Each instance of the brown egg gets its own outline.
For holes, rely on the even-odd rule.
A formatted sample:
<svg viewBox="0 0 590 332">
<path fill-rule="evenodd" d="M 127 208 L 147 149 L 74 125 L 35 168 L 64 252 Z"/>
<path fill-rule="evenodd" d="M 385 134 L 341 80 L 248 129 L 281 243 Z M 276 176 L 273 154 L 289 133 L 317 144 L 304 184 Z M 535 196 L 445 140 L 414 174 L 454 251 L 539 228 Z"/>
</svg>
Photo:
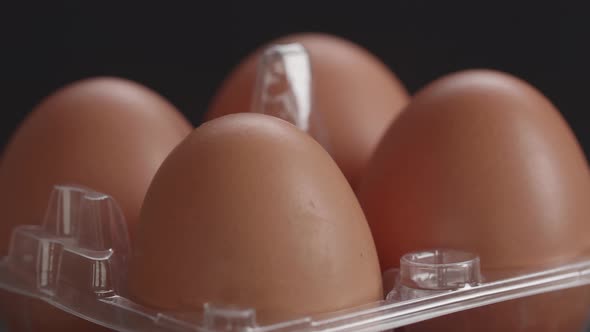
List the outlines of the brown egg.
<svg viewBox="0 0 590 332">
<path fill-rule="evenodd" d="M 0 207 L 3 217 L 0 227 L 0 241 L 5 255 L 12 227 L 21 224 L 41 224 L 53 185 L 58 184 L 78 184 L 112 195 L 120 204 L 131 229 L 135 225 L 146 190 L 156 171 L 166 156 L 191 131 L 191 126 L 172 105 L 151 90 L 130 81 L 114 78 L 94 78 L 73 83 L 61 89 L 42 101 L 26 119 L 15 133 L 5 151 L 0 169 Z M 74 318 L 64 313 L 61 317 L 54 316 L 61 311 L 50 309 L 46 303 L 31 301 L 30 314 L 39 319 L 19 323 L 40 325 L 28 326 L 35 330 L 61 331 L 74 328 Z M 27 328 L 22 326 L 13 328 L 18 331 Z"/>
<path fill-rule="evenodd" d="M 0 225 L 0 239 L 5 253 L 11 229 L 18 224 L 39 224 L 44 214 L 51 190 L 55 184 L 73 183 L 82 185 L 113 196 L 121 206 L 131 227 L 136 223 L 143 198 L 150 182 L 157 169 L 168 154 L 191 130 L 191 126 L 171 104 L 154 92 L 133 82 L 116 78 L 94 78 L 73 83 L 59 90 L 41 102 L 25 120 L 12 138 L 4 153 L 0 171 L 0 208 L 3 212 L 3 221 Z"/>
<path fill-rule="evenodd" d="M 129 287 L 134 300 L 145 305 L 162 310 L 197 312 L 206 304 L 255 308 L 258 322 L 266 323 L 365 304 L 382 299 L 381 278 L 375 249 L 365 217 L 351 188 L 330 156 L 310 137 L 285 121 L 262 114 L 233 114 L 211 121 L 198 128 L 170 154 L 156 175 L 149 189 L 142 209 L 134 258 L 131 263 Z"/>
<path fill-rule="evenodd" d="M 357 45 L 334 36 L 319 34 L 298 34 L 276 40 L 268 44 L 301 43 L 309 54 L 312 70 L 312 121 L 321 121 L 319 129 L 311 134 L 331 153 L 354 189 L 360 180 L 360 175 L 388 125 L 408 102 L 409 98 L 407 91 L 393 74 L 376 57 Z M 259 58 L 268 45 L 266 45 L 249 56 L 231 73 L 221 87 L 211 105 L 207 119 L 212 119 L 226 114 L 250 111 L 252 103 Z"/>
<path fill-rule="evenodd" d="M 508 277 L 510 273 L 546 268 L 578 257 L 590 248 L 590 203 L 590 176 L 584 155 L 572 132 L 553 105 L 540 93 L 525 82 L 503 73 L 483 70 L 472 70 L 449 75 L 430 84 L 414 96 L 413 100 L 388 130 L 371 160 L 358 194 L 375 239 L 382 270 L 397 266 L 403 253 L 430 248 L 453 248 L 475 253 L 480 256 L 482 271 L 487 281 Z M 528 316 L 545 317 L 541 312 L 531 309 Z M 478 320 L 481 326 L 491 326 L 485 320 Z M 582 299 L 568 298 L 574 305 Z M 518 326 L 512 326 L 511 331 L 520 330 Z"/>
<path fill-rule="evenodd" d="M 590 248 L 590 205 L 586 202 L 590 194 L 590 176 L 584 156 L 572 132 L 552 104 L 536 90 L 524 82 L 505 74 L 481 70 L 457 73 L 437 80 L 419 92 L 384 137 L 366 173 L 359 198 L 372 228 L 383 268 L 395 267 L 404 253 L 430 247 L 451 247 L 479 253 L 483 267 L 490 268 L 517 268 L 545 265 L 573 257 Z"/>
</svg>

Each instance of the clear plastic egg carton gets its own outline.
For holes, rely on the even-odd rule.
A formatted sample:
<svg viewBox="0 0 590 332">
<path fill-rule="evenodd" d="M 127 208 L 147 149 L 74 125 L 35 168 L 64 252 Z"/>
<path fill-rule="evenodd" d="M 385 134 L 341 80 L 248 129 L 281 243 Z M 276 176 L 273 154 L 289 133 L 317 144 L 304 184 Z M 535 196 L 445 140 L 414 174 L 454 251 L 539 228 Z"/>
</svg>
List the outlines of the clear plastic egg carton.
<svg viewBox="0 0 590 332">
<path fill-rule="evenodd" d="M 476 255 L 455 250 L 436 249 L 407 254 L 401 259 L 400 268 L 384 273 L 384 282 L 388 297 L 383 301 L 335 313 L 312 316 L 265 326 L 257 325 L 255 309 L 205 304 L 202 312 L 186 313 L 159 312 L 135 303 L 127 297 L 126 285 L 127 267 L 131 251 L 129 243 L 126 223 L 118 205 L 110 196 L 75 186 L 56 186 L 50 198 L 45 220 L 42 225 L 19 226 L 13 231 L 8 255 L 0 262 L 0 288 L 12 295 L 43 301 L 70 314 L 117 331 L 134 332 L 156 331 L 160 332 L 229 331 L 291 332 L 382 331 L 397 329 L 406 331 L 583 331 L 585 322 L 590 315 L 590 259 L 583 259 L 550 269 L 511 275 L 502 275 L 502 279 L 488 280 L 485 273 L 481 273 L 479 259 Z"/>
</svg>

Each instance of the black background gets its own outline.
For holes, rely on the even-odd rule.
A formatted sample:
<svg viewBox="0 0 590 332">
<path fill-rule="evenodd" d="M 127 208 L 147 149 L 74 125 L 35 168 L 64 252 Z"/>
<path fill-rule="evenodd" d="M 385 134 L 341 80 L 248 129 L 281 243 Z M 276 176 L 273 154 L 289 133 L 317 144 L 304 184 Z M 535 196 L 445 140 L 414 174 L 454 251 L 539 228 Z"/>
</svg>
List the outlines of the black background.
<svg viewBox="0 0 590 332">
<path fill-rule="evenodd" d="M 401 0 L 376 3 L 358 1 L 350 2 L 275 1 L 262 4 L 249 1 L 191 2 L 180 4 L 160 1 L 154 4 L 92 1 L 45 2 L 1 5 L 0 78 L 3 82 L 1 92 L 2 102 L 0 139 L 5 142 L 23 117 L 45 96 L 66 83 L 85 77 L 100 75 L 122 76 L 145 84 L 171 100 L 194 124 L 198 124 L 214 92 L 226 74 L 246 55 L 259 45 L 274 38 L 294 32 L 315 31 L 332 33 L 349 39 L 369 49 L 387 64 L 413 93 L 428 82 L 446 73 L 466 68 L 482 67 L 499 69 L 523 78 L 538 88 L 556 104 L 572 127 L 585 148 L 586 154 L 590 155 L 590 122 L 584 119 L 587 106 L 582 84 L 588 80 L 582 71 L 581 47 L 589 40 L 580 10 L 553 3 L 513 2 L 504 5 L 493 2 L 453 3 L 446 1 Z"/>
</svg>

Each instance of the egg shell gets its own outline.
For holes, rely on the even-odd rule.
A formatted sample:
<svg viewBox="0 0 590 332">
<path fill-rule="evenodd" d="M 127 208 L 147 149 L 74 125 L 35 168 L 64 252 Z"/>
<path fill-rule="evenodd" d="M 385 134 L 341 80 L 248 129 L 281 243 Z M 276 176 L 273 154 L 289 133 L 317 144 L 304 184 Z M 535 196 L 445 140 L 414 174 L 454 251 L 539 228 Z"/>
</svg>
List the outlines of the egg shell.
<svg viewBox="0 0 590 332">
<path fill-rule="evenodd" d="M 252 53 L 231 72 L 220 88 L 211 104 L 206 119 L 212 119 L 226 114 L 250 111 L 254 90 L 258 61 L 262 52 L 270 45 L 289 43 L 301 43 L 309 53 L 312 69 L 312 94 L 313 98 L 312 121 L 322 121 L 314 136 L 328 150 L 339 166 L 354 189 L 360 180 L 360 175 L 388 125 L 408 102 L 409 98 L 408 93 L 400 82 L 380 60 L 363 48 L 349 41 L 331 35 L 311 33 L 287 36 L 271 42 Z"/>
<path fill-rule="evenodd" d="M 351 188 L 333 160 L 313 139 L 287 122 L 267 115 L 245 113 L 225 116 L 201 125 L 170 154 L 156 175 L 149 189 L 142 209 L 137 241 L 130 269 L 129 285 L 133 299 L 144 305 L 166 311 L 199 312 L 206 303 L 256 309 L 257 321 L 263 324 L 365 304 L 382 299 L 382 284 L 375 248 L 365 217 Z"/>
<path fill-rule="evenodd" d="M 371 227 L 383 269 L 398 266 L 400 257 L 405 253 L 426 248 L 455 248 L 480 254 L 482 267 L 488 273 L 550 266 L 572 259 L 590 248 L 590 203 L 590 176 L 584 155 L 572 132 L 555 107 L 538 91 L 525 82 L 507 74 L 488 70 L 474 70 L 451 74 L 430 84 L 415 95 L 412 101 L 387 131 L 367 169 L 359 193 L 359 198 Z"/>
<path fill-rule="evenodd" d="M 146 190 L 157 169 L 168 154 L 193 128 L 171 104 L 151 90 L 136 83 L 124 79 L 103 77 L 88 79 L 72 83 L 44 99 L 23 122 L 12 137 L 4 153 L 0 171 L 0 209 L 2 216 L 0 227 L 0 242 L 6 252 L 11 229 L 17 224 L 41 224 L 52 188 L 57 184 L 78 184 L 113 196 L 121 206 L 132 231 L 137 219 Z"/>
<path fill-rule="evenodd" d="M 168 154 L 193 129 L 172 105 L 154 92 L 136 83 L 123 79 L 103 77 L 88 79 L 72 83 L 44 99 L 23 122 L 14 135 L 5 150 L 0 168 L 0 242 L 6 255 L 12 228 L 20 224 L 42 224 L 52 188 L 57 184 L 77 184 L 112 195 L 120 204 L 132 233 L 147 188 L 157 169 Z M 9 297 L 3 297 L 2 302 L 12 312 L 11 317 L 34 317 L 36 319 L 14 320 L 11 331 L 80 331 L 82 324 L 86 331 L 103 329 L 66 313 L 38 300 L 28 300 L 24 306 L 15 307 Z"/>
</svg>

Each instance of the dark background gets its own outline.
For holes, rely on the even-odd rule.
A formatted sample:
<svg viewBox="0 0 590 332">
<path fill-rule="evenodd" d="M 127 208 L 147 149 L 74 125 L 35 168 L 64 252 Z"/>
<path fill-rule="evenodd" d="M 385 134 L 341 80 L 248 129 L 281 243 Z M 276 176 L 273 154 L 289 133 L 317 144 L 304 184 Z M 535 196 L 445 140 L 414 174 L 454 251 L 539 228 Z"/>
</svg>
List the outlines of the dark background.
<svg viewBox="0 0 590 332">
<path fill-rule="evenodd" d="M 239 60 L 261 44 L 277 37 L 294 32 L 315 31 L 332 33 L 349 39 L 367 48 L 383 60 L 413 93 L 428 82 L 446 73 L 466 68 L 482 67 L 499 69 L 523 78 L 538 88 L 555 103 L 572 127 L 585 149 L 586 155 L 590 155 L 590 122 L 584 119 L 587 105 L 583 83 L 588 81 L 581 69 L 583 58 L 581 48 L 589 40 L 583 11 L 561 5 L 556 2 L 544 4 L 539 2 L 511 2 L 503 5 L 496 2 L 454 3 L 446 1 L 401 0 L 376 3 L 357 1 L 347 3 L 343 2 L 281 1 L 254 4 L 250 1 L 232 1 L 176 4 L 162 1 L 154 4 L 92 1 L 44 2 L 20 4 L 2 4 L 0 10 L 0 78 L 3 82 L 1 92 L 0 144 L 5 142 L 22 119 L 40 99 L 66 83 L 89 76 L 102 75 L 122 76 L 145 84 L 168 98 L 195 123 L 199 123 L 211 97 L 223 78 Z"/>
<path fill-rule="evenodd" d="M 89 76 L 110 75 L 125 77 L 147 85 L 172 101 L 194 124 L 198 124 L 213 93 L 223 78 L 239 60 L 259 45 L 274 38 L 294 32 L 315 31 L 332 33 L 349 39 L 367 48 L 379 57 L 395 72 L 412 92 L 445 73 L 467 68 L 482 67 L 499 69 L 523 78 L 538 88 L 557 105 L 583 145 L 587 156 L 590 156 L 590 124 L 585 114 L 588 109 L 588 73 L 584 65 L 587 58 L 583 51 L 590 40 L 587 11 L 555 1 L 545 3 L 538 1 L 500 3 L 496 1 L 451 2 L 434 0 L 360 1 L 279 1 L 255 4 L 251 1 L 193 1 L 180 4 L 162 0 L 153 5 L 145 2 L 72 1 L 62 2 L 49 0 L 23 3 L 0 2 L 0 149 L 23 118 L 42 98 L 66 83 Z"/>
</svg>

